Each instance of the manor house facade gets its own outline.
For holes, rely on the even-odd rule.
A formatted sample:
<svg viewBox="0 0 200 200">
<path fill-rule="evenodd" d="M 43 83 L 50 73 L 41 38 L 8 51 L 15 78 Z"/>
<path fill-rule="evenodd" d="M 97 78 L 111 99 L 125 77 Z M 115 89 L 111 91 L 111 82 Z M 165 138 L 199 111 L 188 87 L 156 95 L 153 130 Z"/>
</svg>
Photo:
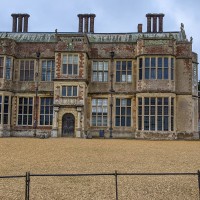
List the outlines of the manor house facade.
<svg viewBox="0 0 200 200">
<path fill-rule="evenodd" d="M 28 14 L 12 14 L 13 21 L 12 32 L 0 32 L 0 136 L 38 136 L 45 133 L 52 137 L 84 137 L 85 135 L 120 138 L 193 139 L 198 138 L 198 74 L 198 63 L 197 54 L 192 51 L 192 38 L 187 39 L 183 23 L 179 31 L 171 32 L 163 32 L 163 22 L 164 14 L 146 14 L 147 20 L 147 31 L 143 31 L 142 24 L 138 24 L 137 32 L 127 33 L 94 33 L 94 14 L 78 14 L 79 23 L 77 32 L 37 32 L 28 32 Z"/>
</svg>

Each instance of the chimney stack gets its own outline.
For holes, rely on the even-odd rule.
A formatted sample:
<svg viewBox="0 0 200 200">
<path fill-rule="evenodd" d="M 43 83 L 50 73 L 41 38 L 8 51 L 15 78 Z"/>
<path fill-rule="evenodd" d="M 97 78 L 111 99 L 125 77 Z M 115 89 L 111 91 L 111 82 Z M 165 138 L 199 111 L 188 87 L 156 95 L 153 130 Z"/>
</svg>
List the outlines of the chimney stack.
<svg viewBox="0 0 200 200">
<path fill-rule="evenodd" d="M 138 24 L 138 33 L 142 33 L 142 24 Z"/>
<path fill-rule="evenodd" d="M 85 33 L 88 33 L 88 28 L 90 28 L 90 32 L 89 30 L 90 33 L 94 33 L 94 18 L 97 16 L 94 14 L 78 14 L 79 20 L 79 31 L 81 34 L 84 30 Z"/>
<path fill-rule="evenodd" d="M 28 18 L 31 16 L 27 14 L 13 14 L 11 15 L 13 18 L 12 32 L 28 32 Z"/>
<path fill-rule="evenodd" d="M 146 14 L 147 20 L 147 31 L 148 33 L 152 32 L 154 33 L 159 32 L 163 32 L 163 20 L 164 14 L 160 13 L 162 14 L 152 14 L 148 13 L 150 14 Z M 153 27 L 153 31 L 152 29 Z"/>
</svg>

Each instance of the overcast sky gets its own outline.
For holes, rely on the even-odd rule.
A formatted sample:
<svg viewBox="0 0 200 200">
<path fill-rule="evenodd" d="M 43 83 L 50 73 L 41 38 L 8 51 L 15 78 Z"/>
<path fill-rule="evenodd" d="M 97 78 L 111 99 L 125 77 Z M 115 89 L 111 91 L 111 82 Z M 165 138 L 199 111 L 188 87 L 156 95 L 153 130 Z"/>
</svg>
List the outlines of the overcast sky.
<svg viewBox="0 0 200 200">
<path fill-rule="evenodd" d="M 54 30 L 58 28 L 58 32 L 78 32 L 78 19 L 77 14 L 92 13 L 96 14 L 95 23 L 95 32 L 101 33 L 104 32 L 110 33 L 117 32 L 136 32 L 138 23 L 143 23 L 143 31 L 146 32 L 146 19 L 145 15 L 148 13 L 165 13 L 164 22 L 164 31 L 180 31 L 180 24 L 183 22 L 188 40 L 192 35 L 193 39 L 193 51 L 199 54 L 200 58 L 200 0 L 125 0 L 49 0 L 1 0 L 0 13 L 0 31 L 12 31 L 12 20 L 11 13 L 27 13 L 30 15 L 29 22 L 29 32 L 54 32 Z M 199 80 L 200 78 L 200 69 L 199 71 Z"/>
</svg>

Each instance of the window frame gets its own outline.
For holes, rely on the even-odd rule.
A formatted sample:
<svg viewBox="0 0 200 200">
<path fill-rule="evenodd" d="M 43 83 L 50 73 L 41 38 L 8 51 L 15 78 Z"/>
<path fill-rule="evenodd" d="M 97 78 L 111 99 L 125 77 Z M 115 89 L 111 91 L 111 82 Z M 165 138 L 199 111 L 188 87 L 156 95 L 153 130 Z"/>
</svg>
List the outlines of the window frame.
<svg viewBox="0 0 200 200">
<path fill-rule="evenodd" d="M 55 77 L 55 59 L 42 59 L 41 62 L 41 81 L 44 82 L 49 82 L 53 81 L 53 80 Z M 48 69 L 48 62 L 51 62 L 50 71 Z M 48 74 L 49 71 L 50 73 L 50 80 L 47 80 Z M 43 63 L 45 63 L 45 69 L 43 72 Z M 44 80 L 43 78 L 44 75 Z"/>
<path fill-rule="evenodd" d="M 115 73 L 116 71 L 115 78 L 115 82 L 118 83 L 132 83 L 133 81 L 133 61 L 131 60 L 116 60 L 115 63 Z M 130 81 L 129 78 L 129 77 L 131 77 Z M 126 64 L 126 65 L 123 64 L 127 63 Z M 131 66 L 128 65 L 131 64 Z"/>
<path fill-rule="evenodd" d="M 35 81 L 35 60 L 33 59 L 21 59 L 19 62 L 19 72 L 20 70 L 19 76 L 19 80 L 20 82 L 27 81 Z M 28 63 L 28 69 L 25 68 L 27 67 L 26 63 Z M 24 64 L 22 67 L 22 62 L 24 62 Z M 23 76 L 22 74 L 23 71 Z M 22 68 L 23 66 L 23 70 Z M 27 75 L 28 73 L 28 77 Z"/>
<path fill-rule="evenodd" d="M 174 132 L 175 128 L 175 121 L 174 123 L 175 115 L 175 104 L 174 106 L 175 101 L 175 97 L 173 96 L 160 96 L 162 97 L 156 96 L 157 97 L 150 96 L 146 96 L 144 97 L 137 97 L 137 130 L 140 131 L 164 132 Z M 153 124 L 151 123 L 153 118 L 155 119 L 154 124 L 155 128 L 152 128 Z M 155 102 L 156 103 L 151 103 L 154 101 L 152 101 L 154 98 Z M 161 128 L 159 127 L 159 123 L 161 124 Z"/>
<path fill-rule="evenodd" d="M 91 81 L 94 82 L 108 82 L 109 70 L 109 61 L 105 60 L 107 61 L 103 60 L 93 60 L 92 63 L 92 72 Z M 99 74 L 102 73 L 102 80 L 100 80 L 100 78 Z M 100 68 L 100 63 L 103 63 L 102 68 L 101 70 Z M 97 63 L 96 68 L 97 69 L 94 69 L 94 65 L 95 67 L 94 63 Z M 98 75 L 94 76 L 95 72 Z M 107 64 L 107 68 L 106 70 L 106 65 L 104 64 Z M 95 79 L 94 77 L 96 77 L 96 81 Z"/>
<path fill-rule="evenodd" d="M 78 97 L 79 89 L 80 88 L 76 85 L 62 85 L 61 88 L 61 97 L 66 97 L 71 98 L 69 97 L 75 98 L 73 97 Z M 71 86 L 71 94 L 73 95 L 70 95 L 68 96 L 69 89 Z M 65 94 L 67 95 L 63 95 L 64 87 L 65 89 Z M 74 94 L 75 92 L 76 94 L 75 96 Z M 76 89 L 76 90 L 73 89 L 77 88 Z"/>
<path fill-rule="evenodd" d="M 138 58 L 137 65 L 138 65 L 137 70 L 137 77 L 139 81 L 144 80 L 167 80 L 174 81 L 175 74 L 175 57 L 166 55 L 150 55 L 146 56 L 143 56 Z M 148 63 L 145 61 L 149 60 L 149 62 Z"/>
<path fill-rule="evenodd" d="M 108 125 L 108 112 L 109 114 L 108 107 L 108 99 L 106 98 L 92 98 L 91 101 L 91 126 L 94 127 L 107 127 Z M 102 101 L 102 104 L 99 104 L 100 101 Z M 93 110 L 96 110 L 94 113 Z M 99 111 L 101 110 L 101 112 L 97 112 Z M 96 102 L 96 104 L 93 103 Z M 105 111 L 107 112 L 104 112 Z"/>
<path fill-rule="evenodd" d="M 131 127 L 132 125 L 132 99 L 130 98 L 116 98 L 115 101 L 115 127 Z M 123 105 L 123 102 L 124 104 L 126 100 L 126 105 Z M 128 105 L 128 100 L 130 103 L 130 105 Z M 119 104 L 116 102 L 119 101 Z M 129 114 L 127 113 L 130 112 Z"/>
<path fill-rule="evenodd" d="M 30 96 L 31 97 L 27 96 L 29 97 L 21 96 L 19 96 L 18 98 L 18 102 L 17 117 L 17 125 L 20 126 L 33 126 L 34 108 L 34 98 Z M 24 113 L 24 106 L 25 106 L 29 107 L 27 110 L 27 113 Z M 24 123 L 24 118 L 25 114 L 27 116 L 27 120 L 25 121 L 28 123 Z M 28 103 L 26 104 L 24 103 L 24 99 L 28 99 Z M 22 122 L 20 125 L 19 121 L 19 117 L 22 116 L 21 121 Z M 29 115 L 31 116 L 31 122 L 30 124 L 28 120 L 30 119 L 29 118 L 28 119 Z M 20 102 L 21 97 L 23 99 L 23 103 L 21 105 Z M 31 107 L 32 111 L 31 115 L 29 112 L 30 107 Z M 18 113 L 20 112 L 20 105 L 22 108 L 22 113 Z M 32 104 L 29 104 L 30 100 L 31 98 L 32 100 Z"/>
<path fill-rule="evenodd" d="M 39 115 L 39 126 L 52 126 L 53 124 L 53 97 L 40 97 Z M 49 104 L 45 104 L 47 103 L 47 98 L 50 101 Z M 42 113 L 42 105 L 44 108 L 44 113 Z M 48 119 L 48 124 L 46 124 L 46 119 Z M 42 104 L 42 100 L 44 100 L 44 104 Z M 45 113 L 47 112 L 47 108 L 49 113 Z M 43 116 L 43 120 L 41 120 L 42 118 Z M 40 122 L 43 121 L 43 123 Z"/>
<path fill-rule="evenodd" d="M 62 75 L 71 76 L 78 76 L 79 74 L 79 54 L 77 53 L 66 53 L 62 54 L 62 62 L 61 73 Z M 68 56 L 72 56 L 73 57 L 72 59 L 72 63 L 69 63 L 70 57 Z M 75 58 L 74 60 L 75 55 L 77 58 L 77 63 L 75 63 Z M 72 73 L 69 73 L 69 71 L 71 67 L 71 69 Z M 75 69 L 76 66 L 76 69 L 77 73 L 74 73 Z M 64 69 L 67 72 L 65 73 L 64 74 Z M 69 65 L 72 65 L 70 68 L 69 67 Z M 66 60 L 66 63 L 64 63 L 65 61 Z M 63 68 L 66 67 L 66 69 Z M 66 59 L 65 58 L 66 56 Z M 65 65 L 67 66 L 64 66 Z"/>
</svg>

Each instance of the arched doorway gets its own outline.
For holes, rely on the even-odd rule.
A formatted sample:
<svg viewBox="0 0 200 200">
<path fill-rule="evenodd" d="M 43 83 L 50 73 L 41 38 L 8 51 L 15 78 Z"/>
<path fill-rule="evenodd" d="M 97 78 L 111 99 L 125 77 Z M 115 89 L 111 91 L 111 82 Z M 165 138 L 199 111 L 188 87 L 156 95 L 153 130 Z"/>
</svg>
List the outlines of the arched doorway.
<svg viewBox="0 0 200 200">
<path fill-rule="evenodd" d="M 67 113 L 63 115 L 62 120 L 62 136 L 69 137 L 73 137 L 74 135 L 75 123 L 75 119 L 74 115 L 70 113 Z"/>
</svg>

